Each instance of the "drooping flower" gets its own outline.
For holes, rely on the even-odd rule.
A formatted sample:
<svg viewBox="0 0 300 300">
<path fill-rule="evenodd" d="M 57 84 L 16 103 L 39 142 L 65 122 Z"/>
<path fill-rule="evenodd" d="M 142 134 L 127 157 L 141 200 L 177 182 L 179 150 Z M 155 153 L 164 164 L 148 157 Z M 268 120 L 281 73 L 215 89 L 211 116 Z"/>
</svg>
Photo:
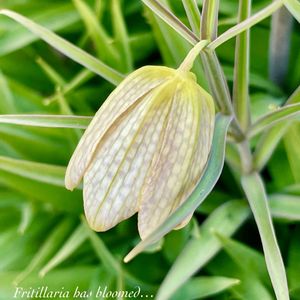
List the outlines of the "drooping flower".
<svg viewBox="0 0 300 300">
<path fill-rule="evenodd" d="M 138 212 L 138 227 L 141 238 L 144 239 L 187 199 L 201 177 L 210 151 L 214 126 L 214 105 L 211 96 L 197 84 L 195 75 L 189 71 L 199 49 L 194 48 L 184 62 L 177 70 L 165 67 L 153 66 L 145 66 L 135 71 L 125 79 L 110 95 L 98 111 L 82 137 L 68 165 L 65 180 L 66 187 L 71 190 L 78 185 L 82 177 L 84 182 L 83 193 L 85 214 L 90 227 L 97 231 L 105 231 Z M 187 220 L 178 226 L 184 226 L 189 220 Z"/>
</svg>

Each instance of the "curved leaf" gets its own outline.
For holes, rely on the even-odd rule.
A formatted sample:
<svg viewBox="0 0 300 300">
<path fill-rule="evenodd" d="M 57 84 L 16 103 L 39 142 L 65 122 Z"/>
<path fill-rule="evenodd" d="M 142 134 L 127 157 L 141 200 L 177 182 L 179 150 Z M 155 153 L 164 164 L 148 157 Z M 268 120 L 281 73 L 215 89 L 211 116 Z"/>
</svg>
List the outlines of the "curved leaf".
<svg viewBox="0 0 300 300">
<path fill-rule="evenodd" d="M 19 23 L 38 36 L 53 47 L 65 55 L 73 60 L 89 69 L 114 84 L 117 84 L 121 82 L 124 76 L 83 50 L 77 47 L 68 41 L 62 38 L 46 28 L 15 12 L 8 10 L 2 9 L 4 10 L 0 10 L 0 14 L 5 15 Z"/>
<path fill-rule="evenodd" d="M 272 112 L 258 119 L 251 127 L 248 133 L 249 137 L 251 137 L 251 138 L 260 133 L 266 129 L 282 121 L 287 120 L 289 121 L 292 118 L 299 116 L 300 112 L 300 103 L 296 103 L 296 104 L 287 105 Z"/>
<path fill-rule="evenodd" d="M 277 299 L 284 300 L 289 300 L 289 295 L 286 275 L 283 262 L 277 242 L 273 226 L 269 207 L 263 183 L 260 177 L 256 172 L 242 177 L 242 185 L 249 202 L 260 234 L 268 270 Z"/>
</svg>

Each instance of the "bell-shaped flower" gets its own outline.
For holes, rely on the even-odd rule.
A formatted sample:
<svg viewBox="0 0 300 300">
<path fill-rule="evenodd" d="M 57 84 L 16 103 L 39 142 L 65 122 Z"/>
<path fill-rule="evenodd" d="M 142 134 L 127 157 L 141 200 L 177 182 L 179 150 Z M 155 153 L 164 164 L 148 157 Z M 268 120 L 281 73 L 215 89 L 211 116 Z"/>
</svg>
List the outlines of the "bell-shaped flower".
<svg viewBox="0 0 300 300">
<path fill-rule="evenodd" d="M 146 237 L 183 203 L 192 192 L 202 175 L 210 152 L 214 127 L 215 114 L 213 101 L 210 95 L 196 83 L 196 76 L 189 71 L 199 49 L 194 48 L 177 70 L 166 67 L 154 66 L 145 66 L 133 72 L 113 91 L 98 111 L 82 137 L 68 165 L 65 180 L 66 187 L 71 190 L 78 185 L 83 177 L 83 193 L 85 214 L 90 227 L 97 231 L 105 231 L 138 212 L 138 229 L 142 240 Z M 177 227 L 185 225 L 188 219 Z"/>
</svg>

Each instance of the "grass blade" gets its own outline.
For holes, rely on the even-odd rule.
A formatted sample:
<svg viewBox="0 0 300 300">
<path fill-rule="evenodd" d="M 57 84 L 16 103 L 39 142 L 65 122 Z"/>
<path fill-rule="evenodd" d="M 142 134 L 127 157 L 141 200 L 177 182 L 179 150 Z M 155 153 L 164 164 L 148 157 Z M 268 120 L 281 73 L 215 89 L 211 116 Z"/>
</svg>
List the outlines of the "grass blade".
<svg viewBox="0 0 300 300">
<path fill-rule="evenodd" d="M 44 27 L 15 12 L 3 9 L 4 10 L 0 10 L 0 14 L 5 15 L 19 23 L 38 36 L 53 47 L 68 57 L 92 71 L 99 75 L 113 84 L 117 85 L 122 81 L 123 77 L 121 74 L 94 57 L 89 54 L 66 40 L 60 37 L 51 31 Z"/>
<path fill-rule="evenodd" d="M 86 222 L 86 221 L 82 216 L 82 222 L 87 235 L 91 242 L 96 254 L 102 262 L 104 267 L 106 268 L 108 272 L 116 276 L 121 272 L 121 267 L 117 260 L 116 260 L 100 237 L 92 230 L 91 230 Z"/>
<path fill-rule="evenodd" d="M 253 160 L 254 166 L 256 170 L 261 170 L 265 165 L 268 161 L 281 139 L 284 135 L 288 129 L 292 122 L 293 121 L 286 121 L 276 125 L 270 129 L 265 132 L 261 137 L 257 145 L 253 156 Z M 286 105 L 295 104 L 300 102 L 300 85 L 295 91 L 288 99 L 286 102 Z"/>
<path fill-rule="evenodd" d="M 300 103 L 295 103 L 297 104 L 293 104 L 287 105 L 276 110 L 260 118 L 251 126 L 248 134 L 251 138 L 255 136 L 265 130 L 275 125 L 280 122 L 284 121 L 288 121 L 289 122 L 291 118 L 295 118 L 299 116 L 300 112 Z"/>
<path fill-rule="evenodd" d="M 63 77 L 53 68 L 43 59 L 40 57 L 38 57 L 36 61 L 37 63 L 53 83 L 54 85 L 63 86 L 66 84 L 66 83 Z"/>
<path fill-rule="evenodd" d="M 185 247 L 169 271 L 160 288 L 157 295 L 157 300 L 166 300 L 188 280 L 191 276 L 202 268 L 221 249 L 221 244 L 212 231 L 215 230 L 226 236 L 232 235 L 241 225 L 245 221 L 249 214 L 249 210 L 246 204 L 240 201 L 229 201 L 218 208 L 210 215 L 200 228 L 201 236 L 197 239 L 191 240 Z"/>
<path fill-rule="evenodd" d="M 286 103 L 286 104 L 290 104 L 299 103 L 300 101 L 300 84 L 297 89 L 294 92 L 289 98 Z"/>
<path fill-rule="evenodd" d="M 121 63 L 125 66 L 123 66 L 123 71 L 125 72 L 129 72 L 133 70 L 133 60 L 131 51 L 130 46 L 129 36 L 128 35 L 126 25 L 124 18 L 122 14 L 121 4 L 120 0 L 112 0 L 111 3 L 112 19 L 114 31 L 114 34 L 116 45 L 120 52 L 120 56 L 122 57 Z"/>
<path fill-rule="evenodd" d="M 65 167 L 58 166 L 28 161 L 15 159 L 7 157 L 0 156 L 0 169 L 17 175 L 35 180 L 41 182 L 47 183 L 53 185 L 64 187 L 64 183 Z"/>
<path fill-rule="evenodd" d="M 0 69 L 0 100 L 1 98 L 0 105 L 0 112 L 3 113 L 16 113 L 15 100 L 11 92 L 6 79 L 4 75 Z"/>
<path fill-rule="evenodd" d="M 275 194 L 268 196 L 270 203 L 270 207 L 272 215 L 276 218 L 294 222 L 295 221 L 300 221 L 300 197 L 298 196 L 282 194 Z"/>
<path fill-rule="evenodd" d="M 39 274 L 42 278 L 43 277 L 50 271 L 65 260 L 87 239 L 87 234 L 82 224 L 80 224 L 69 237 L 65 243 L 59 250 L 55 255 L 55 256 L 51 258 L 45 266 L 40 270 Z"/>
<path fill-rule="evenodd" d="M 91 121 L 92 117 L 80 116 L 58 115 L 34 115 L 28 114 L 24 115 L 18 114 L 16 115 L 0 115 L 0 123 L 11 124 L 30 126 L 60 128 L 72 128 L 85 129 Z"/>
<path fill-rule="evenodd" d="M 255 151 L 253 155 L 253 162 L 255 170 L 261 170 L 266 164 L 272 155 L 275 149 L 282 138 L 288 129 L 290 125 L 290 122 L 284 122 L 284 124 L 278 124 L 273 127 L 262 135 L 256 147 Z"/>
<path fill-rule="evenodd" d="M 111 38 L 107 34 L 104 29 L 100 24 L 96 16 L 92 10 L 86 2 L 81 0 L 72 0 L 81 16 L 84 23 L 96 49 L 98 56 L 102 61 L 109 63 L 115 67 L 118 63 L 118 54 L 115 49 L 111 43 Z"/>
<path fill-rule="evenodd" d="M 202 299 L 208 297 L 213 296 L 222 292 L 238 284 L 239 284 L 240 280 L 233 278 L 222 277 L 214 276 L 208 277 L 201 276 L 203 277 L 197 277 L 192 279 L 188 282 L 182 286 L 182 287 L 178 292 L 173 295 L 172 300 L 180 300 L 184 299 L 185 300 Z"/>
<path fill-rule="evenodd" d="M 258 174 L 256 173 L 242 177 L 242 185 L 252 210 L 260 235 L 264 251 L 267 266 L 274 290 L 278 300 L 289 300 L 289 295 L 285 270 L 284 266 L 276 238 L 268 205 L 265 191 L 262 180 Z"/>
<path fill-rule="evenodd" d="M 161 239 L 162 237 L 173 229 L 192 213 L 193 213 L 198 206 L 202 203 L 215 185 L 220 175 L 223 168 L 225 152 L 225 145 L 227 130 L 231 120 L 229 116 L 218 115 L 216 122 L 211 154 L 205 171 L 200 181 L 195 189 L 188 199 L 161 225 L 144 240 L 139 243 L 124 259 L 125 263 L 129 261 L 134 257 L 145 249 L 145 248 Z"/>
<path fill-rule="evenodd" d="M 168 24 L 183 37 L 189 42 L 193 45 L 197 43 L 199 39 L 193 32 L 180 21 L 176 16 L 157 0 L 142 0 L 145 5 L 147 6 L 158 16 L 165 22 Z"/>
<path fill-rule="evenodd" d="M 255 277 L 270 286 L 270 282 L 266 265 L 262 254 L 246 245 L 220 234 L 216 230 L 215 234 L 221 243 L 224 250 L 241 270 L 250 277 Z"/>
<path fill-rule="evenodd" d="M 26 197 L 27 201 L 30 201 L 44 205 L 55 211 L 60 211 L 75 215 L 82 212 L 82 191 L 76 189 L 72 194 L 63 187 L 38 181 L 8 172 L 0 169 L 0 181 L 1 185 L 21 194 Z"/>
<path fill-rule="evenodd" d="M 56 3 L 55 8 L 52 4 L 49 9 L 43 9 L 41 13 L 35 14 L 31 17 L 38 23 L 52 31 L 58 31 L 63 29 L 75 23 L 79 20 L 79 16 L 72 6 L 73 5 L 61 3 Z M 0 56 L 8 55 L 9 54 L 24 47 L 25 47 L 38 39 L 35 35 L 25 29 L 21 27 L 12 28 L 8 27 L 6 32 L 1 35 L 0 40 Z"/>
<path fill-rule="evenodd" d="M 300 131 L 300 123 L 298 122 L 294 122 L 294 124 L 291 124 L 288 129 L 283 139 L 284 144 L 287 156 L 291 171 L 293 175 L 295 182 L 299 183 L 300 181 L 300 171 L 299 173 L 300 167 L 299 151 Z"/>
<path fill-rule="evenodd" d="M 199 37 L 200 37 L 200 29 L 201 15 L 199 10 L 198 5 L 196 0 L 182 0 L 183 5 L 186 13 L 193 32 Z"/>
<path fill-rule="evenodd" d="M 15 283 L 18 284 L 34 271 L 41 267 L 42 264 L 46 262 L 49 258 L 57 249 L 61 244 L 69 233 L 74 225 L 74 220 L 66 218 L 59 224 L 58 224 L 46 239 L 43 244 L 30 263 L 26 269 L 15 278 Z"/>
<path fill-rule="evenodd" d="M 253 26 L 271 15 L 283 5 L 283 0 L 275 0 L 270 4 L 260 11 L 249 18 L 240 23 L 235 26 L 232 27 L 228 30 L 222 34 L 210 44 L 210 48 L 215 49 L 230 39 L 237 35 Z"/>
</svg>

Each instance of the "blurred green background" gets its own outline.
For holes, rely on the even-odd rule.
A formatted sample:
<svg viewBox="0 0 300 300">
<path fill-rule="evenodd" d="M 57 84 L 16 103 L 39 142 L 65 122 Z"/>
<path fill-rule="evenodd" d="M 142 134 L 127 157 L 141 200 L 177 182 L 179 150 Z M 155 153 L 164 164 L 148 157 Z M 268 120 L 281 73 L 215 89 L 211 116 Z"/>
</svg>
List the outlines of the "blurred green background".
<svg viewBox="0 0 300 300">
<path fill-rule="evenodd" d="M 200 240 L 195 249 L 196 253 L 210 253 L 198 267 L 199 271 L 174 294 L 170 299 L 236 299 L 259 300 L 275 299 L 264 261 L 258 231 L 246 205 L 232 157 L 232 148 L 228 148 L 227 163 L 217 186 L 199 209 L 187 227 L 169 234 L 159 243 L 127 264 L 122 263 L 123 258 L 139 240 L 135 217 L 120 224 L 110 231 L 98 234 L 90 230 L 82 220 L 82 193 L 80 189 L 70 192 L 65 189 L 63 183 L 65 167 L 82 133 L 79 129 L 62 129 L 21 126 L 0 123 L 0 299 L 7 300 L 14 299 L 16 285 L 25 289 L 48 286 L 50 290 L 69 290 L 71 295 L 76 289 L 94 291 L 100 286 L 112 291 L 119 290 L 136 291 L 139 286 L 144 297 L 155 295 L 180 252 L 192 242 Z M 83 1 L 53 0 L 1 0 L 0 6 L 20 13 L 55 32 L 124 74 L 144 65 L 154 64 L 177 67 L 190 48 L 189 44 L 168 26 L 146 9 L 139 0 L 120 1 L 108 0 Z M 4 16 L 0 16 L 0 114 L 56 114 L 93 115 L 112 90 L 114 86 L 58 52 L 13 21 Z M 266 184 L 278 239 L 287 270 L 292 299 L 300 299 L 300 123 L 296 120 L 286 131 L 262 173 Z M 290 47 L 287 57 L 281 62 L 288 69 L 283 78 L 275 82 L 270 79 L 270 17 L 251 29 L 250 78 L 251 111 L 253 120 L 283 103 L 298 86 L 300 81 L 300 43 L 299 24 L 294 23 L 285 41 Z M 220 4 L 219 33 L 237 23 L 238 0 L 222 0 Z M 232 87 L 235 38 L 220 47 L 217 51 L 230 86 Z M 181 0 L 164 1 L 184 23 L 188 24 Z M 208 87 L 199 60 L 194 68 L 200 82 L 204 87 Z M 251 6 L 254 12 L 271 2 L 255 0 Z M 182 268 L 194 268 L 191 257 Z M 95 293 L 87 299 L 97 299 Z M 168 283 L 164 283 L 163 288 L 168 289 Z M 230 229 L 223 224 L 230 224 Z"/>
</svg>

